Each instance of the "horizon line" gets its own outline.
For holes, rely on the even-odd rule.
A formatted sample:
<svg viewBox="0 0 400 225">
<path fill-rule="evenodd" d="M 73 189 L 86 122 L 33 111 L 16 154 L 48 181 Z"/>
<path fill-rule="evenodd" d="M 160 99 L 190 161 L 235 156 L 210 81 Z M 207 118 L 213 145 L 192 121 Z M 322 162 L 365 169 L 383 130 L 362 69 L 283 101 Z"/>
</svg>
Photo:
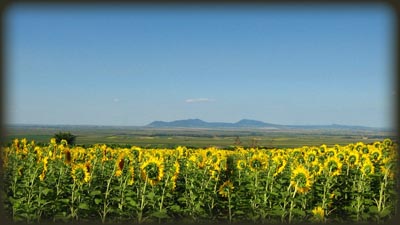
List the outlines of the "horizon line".
<svg viewBox="0 0 400 225">
<path fill-rule="evenodd" d="M 85 123 L 78 124 L 56 123 L 3 123 L 4 126 L 39 126 L 87 126 L 120 127 L 148 127 L 151 123 L 156 122 L 164 122 L 168 123 L 177 121 L 194 120 L 199 120 L 208 123 L 223 123 L 232 124 L 237 123 L 243 120 L 250 120 L 259 122 L 266 123 L 273 125 L 284 126 L 332 126 L 336 125 L 340 126 L 359 127 L 379 129 L 395 129 L 394 127 L 378 126 L 358 125 L 340 124 L 336 123 L 316 124 L 284 124 L 265 122 L 260 120 L 250 119 L 243 119 L 239 120 L 236 122 L 222 122 L 218 121 L 214 122 L 210 122 L 200 119 L 194 118 L 196 119 L 190 118 L 188 119 L 181 119 L 169 121 L 158 120 L 154 120 L 151 122 L 147 124 L 143 125 L 128 125 L 106 124 L 83 124 Z"/>
</svg>

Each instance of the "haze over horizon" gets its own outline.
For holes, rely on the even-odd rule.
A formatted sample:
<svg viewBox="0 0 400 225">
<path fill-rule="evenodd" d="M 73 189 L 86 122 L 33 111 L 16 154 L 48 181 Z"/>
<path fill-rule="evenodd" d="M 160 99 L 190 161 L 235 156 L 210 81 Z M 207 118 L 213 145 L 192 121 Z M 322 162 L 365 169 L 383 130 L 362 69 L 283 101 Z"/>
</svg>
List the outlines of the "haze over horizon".
<svg viewBox="0 0 400 225">
<path fill-rule="evenodd" d="M 5 11 L 4 21 L 6 104 L 6 124 L 88 125 L 143 126 L 155 121 L 169 121 L 189 119 L 199 119 L 209 122 L 236 122 L 242 119 L 252 119 L 274 124 L 291 125 L 328 125 L 333 124 L 390 128 L 394 128 L 396 89 L 394 84 L 395 29 L 395 15 L 389 6 L 383 4 L 355 5 L 326 5 L 293 7 L 287 4 L 281 5 L 135 5 L 131 7 L 98 5 L 90 8 L 70 5 L 46 5 L 14 4 Z"/>
</svg>

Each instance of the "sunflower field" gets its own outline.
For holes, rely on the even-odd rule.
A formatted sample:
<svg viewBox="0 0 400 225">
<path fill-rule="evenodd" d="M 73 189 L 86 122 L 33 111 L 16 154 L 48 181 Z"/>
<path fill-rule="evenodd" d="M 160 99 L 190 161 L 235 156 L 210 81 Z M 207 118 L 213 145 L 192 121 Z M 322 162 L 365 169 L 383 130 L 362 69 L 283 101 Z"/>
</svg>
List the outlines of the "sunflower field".
<svg viewBox="0 0 400 225">
<path fill-rule="evenodd" d="M 396 215 L 398 181 L 396 177 L 397 165 L 397 144 L 389 139 L 368 144 L 360 142 L 343 146 L 336 145 L 329 147 L 325 145 L 283 149 L 246 149 L 238 147 L 234 150 L 225 150 L 212 147 L 203 149 L 192 149 L 184 147 L 173 149 L 112 148 L 105 145 L 95 145 L 89 148 L 71 147 L 64 140 L 58 145 L 54 138 L 44 147 L 39 147 L 32 141 L 15 139 L 8 147 L 3 147 L 1 152 L 2 168 L 2 198 L 5 211 L 12 221 L 36 222 L 43 221 L 82 221 L 152 223 L 182 222 L 187 223 L 226 222 L 283 223 L 312 222 L 352 222 L 373 221 L 379 223 L 386 222 Z"/>
</svg>

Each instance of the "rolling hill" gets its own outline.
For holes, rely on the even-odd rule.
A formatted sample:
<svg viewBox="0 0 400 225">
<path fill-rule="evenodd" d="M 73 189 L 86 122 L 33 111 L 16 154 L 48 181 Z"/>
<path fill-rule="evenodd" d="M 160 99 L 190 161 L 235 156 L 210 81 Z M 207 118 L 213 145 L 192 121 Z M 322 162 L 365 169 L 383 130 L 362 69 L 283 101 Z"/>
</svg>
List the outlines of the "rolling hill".
<svg viewBox="0 0 400 225">
<path fill-rule="evenodd" d="M 282 125 L 262 122 L 257 120 L 243 119 L 235 123 L 217 122 L 208 122 L 198 119 L 187 119 L 185 120 L 177 120 L 169 122 L 161 121 L 155 121 L 145 126 L 145 127 L 160 128 L 211 128 L 249 128 L 272 129 L 345 129 L 360 130 L 364 130 L 377 129 L 363 126 L 354 126 L 333 124 L 331 125 Z"/>
</svg>

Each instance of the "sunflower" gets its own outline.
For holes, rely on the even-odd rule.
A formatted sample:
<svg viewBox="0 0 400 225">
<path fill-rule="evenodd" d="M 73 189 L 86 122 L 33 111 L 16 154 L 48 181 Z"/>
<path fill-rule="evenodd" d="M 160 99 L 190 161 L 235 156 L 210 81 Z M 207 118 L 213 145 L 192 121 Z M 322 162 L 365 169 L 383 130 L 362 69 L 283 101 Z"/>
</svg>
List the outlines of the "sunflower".
<svg viewBox="0 0 400 225">
<path fill-rule="evenodd" d="M 337 157 L 330 157 L 325 161 L 324 166 L 328 173 L 328 175 L 332 176 L 336 176 L 340 174 L 341 172 L 342 165 L 343 165 Z"/>
<path fill-rule="evenodd" d="M 180 172 L 180 166 L 178 161 L 175 161 L 174 166 L 175 170 L 174 168 L 174 173 L 171 179 L 172 186 L 172 190 L 175 190 L 176 186 L 176 181 Z"/>
<path fill-rule="evenodd" d="M 251 159 L 250 160 L 249 164 L 250 170 L 254 171 L 258 171 L 264 169 L 266 165 L 265 159 L 264 161 L 260 156 L 256 155 L 253 155 Z"/>
<path fill-rule="evenodd" d="M 209 157 L 208 161 L 209 165 L 215 170 L 221 171 L 219 170 L 221 170 L 220 166 L 221 162 L 221 156 L 218 154 L 213 154 Z"/>
<path fill-rule="evenodd" d="M 317 176 L 322 174 L 323 169 L 321 165 L 321 164 L 316 161 L 315 161 L 311 164 L 310 169 L 310 173 L 311 171 L 313 175 L 317 175 Z"/>
<path fill-rule="evenodd" d="M 362 153 L 365 154 L 369 154 L 370 153 L 370 149 L 368 148 L 369 147 L 364 145 L 361 150 Z"/>
<path fill-rule="evenodd" d="M 356 151 L 351 151 L 347 157 L 347 162 L 351 167 L 358 166 L 359 162 L 359 153 Z"/>
<path fill-rule="evenodd" d="M 303 153 L 300 148 L 296 148 L 294 149 L 293 149 L 292 153 L 292 157 L 296 158 L 302 156 L 303 154 Z"/>
<path fill-rule="evenodd" d="M 394 143 L 393 142 L 393 141 L 389 139 L 384 139 L 381 145 L 383 146 L 381 147 L 385 147 L 388 148 L 396 144 Z"/>
<path fill-rule="evenodd" d="M 312 183 L 312 178 L 309 172 L 303 165 L 299 165 L 299 166 L 295 168 L 292 172 L 291 177 L 291 185 L 293 185 L 294 186 L 298 193 L 305 193 L 309 191 L 311 187 Z"/>
<path fill-rule="evenodd" d="M 361 170 L 362 174 L 365 175 L 370 175 L 374 174 L 375 169 L 373 163 L 368 159 L 370 158 L 366 158 L 363 163 L 360 170 Z"/>
<path fill-rule="evenodd" d="M 211 179 L 216 180 L 218 180 L 219 174 L 219 170 L 211 170 L 209 171 L 210 173 Z"/>
<path fill-rule="evenodd" d="M 149 182 L 152 186 L 156 185 L 159 181 L 161 181 L 164 175 L 164 167 L 163 160 L 157 160 L 157 158 L 152 157 L 142 164 L 140 168 L 141 170 L 141 178 Z"/>
<path fill-rule="evenodd" d="M 373 149 L 369 154 L 369 157 L 372 162 L 378 162 L 381 158 L 381 151 L 378 149 L 377 148 Z"/>
<path fill-rule="evenodd" d="M 336 154 L 336 158 L 341 162 L 343 163 L 345 160 L 345 153 L 344 152 L 340 152 Z"/>
<path fill-rule="evenodd" d="M 218 192 L 221 196 L 226 197 L 228 197 L 232 192 L 234 188 L 232 182 L 228 180 L 229 181 L 224 182 L 219 188 Z"/>
<path fill-rule="evenodd" d="M 317 206 L 319 207 L 315 207 L 312 211 L 312 215 L 313 214 L 315 220 L 320 222 L 324 220 L 325 213 L 324 209 L 320 206 Z"/>
<path fill-rule="evenodd" d="M 245 160 L 237 160 L 236 167 L 239 171 L 243 170 L 244 168 L 245 170 L 246 164 Z"/>
<path fill-rule="evenodd" d="M 41 175 L 39 177 L 41 182 L 42 181 L 43 181 L 45 177 L 46 173 L 48 169 L 47 167 L 48 161 L 48 157 L 46 157 L 48 156 L 44 157 L 42 161 L 43 163 L 43 169 Z"/>
<path fill-rule="evenodd" d="M 69 164 L 68 165 L 71 163 L 72 159 L 71 153 L 69 149 L 67 148 L 64 149 L 65 159 L 65 164 Z"/>
<path fill-rule="evenodd" d="M 125 155 L 124 153 L 120 153 L 118 157 L 115 162 L 115 166 L 117 169 L 115 173 L 115 176 L 118 177 L 122 175 L 124 167 L 125 161 Z"/>
<path fill-rule="evenodd" d="M 74 181 L 78 184 L 88 183 L 90 181 L 91 177 L 86 165 L 82 163 L 78 164 L 75 164 L 72 169 L 71 174 L 72 177 Z"/>
<path fill-rule="evenodd" d="M 128 185 L 133 185 L 134 181 L 134 173 L 135 175 L 134 171 L 135 173 L 134 168 L 132 164 L 129 168 L 130 176 L 130 178 L 128 182 Z"/>
<path fill-rule="evenodd" d="M 305 159 L 307 163 L 311 163 L 315 161 L 317 157 L 316 158 L 316 154 L 312 151 L 308 151 L 307 153 L 306 151 L 305 158 Z"/>
<path fill-rule="evenodd" d="M 330 157 L 334 157 L 336 154 L 335 150 L 332 148 L 328 148 L 325 153 L 325 156 Z"/>
<path fill-rule="evenodd" d="M 361 153 L 364 146 L 364 143 L 360 142 L 357 142 L 355 146 L 354 147 L 355 150 Z"/>
<path fill-rule="evenodd" d="M 319 150 L 319 154 L 324 155 L 327 149 L 327 146 L 324 144 L 320 146 Z"/>
<path fill-rule="evenodd" d="M 282 156 L 274 156 L 272 160 L 273 160 L 274 165 L 276 166 L 275 171 L 275 173 L 273 175 L 274 177 L 281 173 L 282 173 L 282 172 L 285 168 L 287 163 L 284 157 Z"/>
</svg>

